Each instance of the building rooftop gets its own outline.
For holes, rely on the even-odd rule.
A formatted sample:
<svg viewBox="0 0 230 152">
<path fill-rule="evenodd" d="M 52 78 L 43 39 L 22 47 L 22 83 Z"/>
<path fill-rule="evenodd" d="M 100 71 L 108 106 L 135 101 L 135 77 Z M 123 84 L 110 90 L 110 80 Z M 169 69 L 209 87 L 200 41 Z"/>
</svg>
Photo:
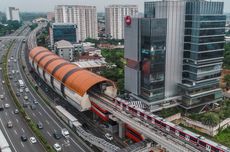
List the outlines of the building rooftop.
<svg viewBox="0 0 230 152">
<path fill-rule="evenodd" d="M 64 40 L 59 40 L 61 41 L 57 41 L 55 44 L 56 47 L 59 48 L 70 48 L 74 46 L 68 41 Z"/>
<path fill-rule="evenodd" d="M 106 62 L 103 60 L 98 59 L 98 60 L 84 61 L 72 62 L 72 63 L 77 65 L 79 67 L 84 69 L 85 68 L 90 68 L 101 67 L 106 66 Z"/>
</svg>

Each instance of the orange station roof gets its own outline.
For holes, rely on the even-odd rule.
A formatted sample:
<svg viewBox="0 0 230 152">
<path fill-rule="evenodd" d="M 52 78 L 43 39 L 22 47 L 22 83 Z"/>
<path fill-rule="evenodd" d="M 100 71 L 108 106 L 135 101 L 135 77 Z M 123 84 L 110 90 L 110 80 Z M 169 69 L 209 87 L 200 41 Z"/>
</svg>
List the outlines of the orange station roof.
<svg viewBox="0 0 230 152">
<path fill-rule="evenodd" d="M 51 75 L 53 71 L 53 76 L 56 80 L 60 81 L 64 81 L 64 85 L 81 96 L 82 96 L 93 86 L 97 84 L 102 82 L 106 82 L 109 83 L 115 87 L 114 82 L 110 80 L 96 74 L 84 69 L 79 68 L 77 65 L 73 64 L 66 60 L 58 56 L 47 49 L 43 47 L 36 47 L 30 51 L 29 56 L 33 59 L 34 57 L 34 61 L 37 62 L 40 60 L 39 64 L 39 67 L 44 68 L 45 64 L 47 66 L 45 70 L 47 72 Z M 48 64 L 47 64 L 50 60 L 54 60 Z"/>
</svg>

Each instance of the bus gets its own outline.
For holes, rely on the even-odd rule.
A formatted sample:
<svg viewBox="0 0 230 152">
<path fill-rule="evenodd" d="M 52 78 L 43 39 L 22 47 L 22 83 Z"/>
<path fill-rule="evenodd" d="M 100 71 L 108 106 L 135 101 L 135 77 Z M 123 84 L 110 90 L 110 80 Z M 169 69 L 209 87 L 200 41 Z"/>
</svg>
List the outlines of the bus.
<svg viewBox="0 0 230 152">
<path fill-rule="evenodd" d="M 22 80 L 18 80 L 19 84 L 19 85 L 22 89 L 24 86 L 24 82 Z"/>
</svg>

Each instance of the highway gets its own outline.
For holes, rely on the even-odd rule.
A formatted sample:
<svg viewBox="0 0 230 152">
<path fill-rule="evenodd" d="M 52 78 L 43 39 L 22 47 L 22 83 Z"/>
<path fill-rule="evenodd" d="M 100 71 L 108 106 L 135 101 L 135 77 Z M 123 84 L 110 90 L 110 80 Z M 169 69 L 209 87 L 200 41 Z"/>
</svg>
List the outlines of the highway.
<svg viewBox="0 0 230 152">
<path fill-rule="evenodd" d="M 36 123 L 40 122 L 42 123 L 44 128 L 41 131 L 43 135 L 47 140 L 50 145 L 52 145 L 55 143 L 59 143 L 62 147 L 62 149 L 66 152 L 71 152 L 75 151 L 79 152 L 90 151 L 94 151 L 91 149 L 78 138 L 73 134 L 75 133 L 70 132 L 70 138 L 65 140 L 64 136 L 62 139 L 57 140 L 53 137 L 53 133 L 56 131 L 60 132 L 62 128 L 66 128 L 66 126 L 62 123 L 60 121 L 56 115 L 54 113 L 42 100 L 36 93 L 27 80 L 27 79 L 23 70 L 21 61 L 19 58 L 20 56 L 24 61 L 25 57 L 24 51 L 25 52 L 27 52 L 26 49 L 25 43 L 22 43 L 22 41 L 19 41 L 18 45 L 16 50 L 11 52 L 11 55 L 8 57 L 13 57 L 13 60 L 9 59 L 10 61 L 10 67 L 11 71 L 8 71 L 12 73 L 12 70 L 17 71 L 13 76 L 14 77 L 11 81 L 11 85 L 12 85 L 15 92 L 20 92 L 18 87 L 17 86 L 18 82 L 15 81 L 18 80 L 23 80 L 29 90 L 27 93 L 24 88 L 23 93 L 20 93 L 20 97 L 19 98 L 22 105 L 24 102 L 35 105 L 37 109 L 33 110 L 32 110 L 30 106 L 26 108 L 25 109 L 25 110 L 32 120 Z M 33 104 L 34 100 L 35 100 L 39 103 L 37 104 Z M 24 100 L 25 96 L 27 95 L 28 99 Z M 31 34 L 35 34 L 36 36 L 36 32 L 33 31 Z M 16 63 L 15 64 L 14 59 L 16 59 Z"/>
<path fill-rule="evenodd" d="M 1 79 L 0 88 L 0 94 L 4 94 L 4 98 L 5 99 L 1 100 L 1 106 L 5 106 L 3 105 L 7 103 L 11 106 L 8 109 L 4 108 L 4 110 L 0 112 L 0 128 L 4 134 L 7 140 L 10 145 L 11 150 L 15 152 L 32 152 L 30 151 L 36 152 L 40 152 L 45 151 L 41 144 L 39 143 L 33 144 L 28 141 L 24 142 L 21 141 L 20 136 L 22 135 L 26 135 L 28 139 L 30 137 L 35 136 L 28 126 L 27 125 L 25 121 L 20 114 L 14 114 L 14 109 L 15 111 L 16 107 L 12 99 L 7 90 L 6 86 L 4 84 L 6 83 L 2 83 L 3 79 L 3 72 L 1 69 L 0 74 L 0 81 Z M 2 57 L 6 52 L 6 50 L 12 40 L 13 39 L 7 39 L 9 40 L 5 40 L 1 41 L 0 46 L 0 56 L 2 62 Z M 7 123 L 9 120 L 12 121 L 13 127 L 11 128 L 7 128 Z M 13 35 L 17 35 L 21 32 L 23 28 L 18 29 Z M 24 30 L 22 35 L 26 35 L 26 34 L 29 30 L 28 28 Z M 13 50 L 17 48 L 17 46 L 14 42 L 14 44 L 12 47 Z"/>
</svg>

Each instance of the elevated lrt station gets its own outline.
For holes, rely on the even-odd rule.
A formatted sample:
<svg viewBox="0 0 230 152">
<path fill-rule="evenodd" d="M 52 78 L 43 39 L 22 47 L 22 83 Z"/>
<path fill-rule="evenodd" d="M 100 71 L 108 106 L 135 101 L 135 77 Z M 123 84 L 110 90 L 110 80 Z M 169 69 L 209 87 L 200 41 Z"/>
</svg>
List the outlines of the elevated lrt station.
<svg viewBox="0 0 230 152">
<path fill-rule="evenodd" d="M 63 97 L 75 107 L 80 111 L 85 111 L 91 109 L 91 103 L 89 99 L 89 96 L 87 92 L 91 89 L 97 90 L 105 93 L 115 98 L 117 90 L 116 87 L 112 81 L 88 71 L 81 68 L 58 56 L 47 49 L 43 47 L 36 47 L 30 51 L 29 56 L 29 61 L 33 69 L 50 87 Z"/>
<path fill-rule="evenodd" d="M 90 110 L 104 122 L 108 123 L 113 133 L 118 133 L 120 138 L 127 137 L 135 142 L 139 142 L 147 139 L 151 139 L 163 147 L 168 151 L 177 152 L 192 151 L 197 152 L 201 151 L 216 152 L 230 152 L 230 149 L 224 146 L 207 139 L 178 126 L 142 109 L 129 104 L 126 100 L 121 99 L 117 97 L 117 89 L 114 82 L 103 77 L 81 68 L 60 57 L 43 47 L 34 47 L 29 54 L 29 61 L 33 71 L 37 73 L 51 88 L 69 102 L 73 106 L 80 111 L 85 111 Z"/>
</svg>

